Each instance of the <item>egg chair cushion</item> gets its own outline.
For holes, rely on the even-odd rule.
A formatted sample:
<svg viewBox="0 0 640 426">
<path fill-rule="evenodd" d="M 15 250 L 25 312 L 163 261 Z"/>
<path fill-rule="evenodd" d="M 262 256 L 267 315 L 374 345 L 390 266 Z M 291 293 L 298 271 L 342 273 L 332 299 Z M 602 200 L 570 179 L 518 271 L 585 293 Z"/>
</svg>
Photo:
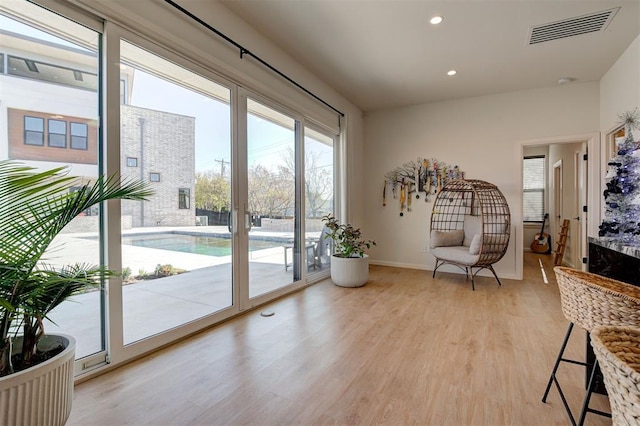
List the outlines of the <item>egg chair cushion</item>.
<svg viewBox="0 0 640 426">
<path fill-rule="evenodd" d="M 473 216 L 469 216 L 465 216 L 463 228 L 464 232 L 463 246 L 470 247 L 472 241 L 475 235 L 481 235 L 483 231 L 482 226 L 482 218 L 479 216 Z"/>
<path fill-rule="evenodd" d="M 471 242 L 469 246 L 469 253 L 473 255 L 478 255 L 482 246 L 482 236 L 479 234 L 475 234 L 473 237 Z"/>
<path fill-rule="evenodd" d="M 462 229 L 457 230 L 447 231 L 441 231 L 435 230 L 431 231 L 430 244 L 431 248 L 441 247 L 458 246 L 462 244 L 464 237 L 464 233 Z"/>
<path fill-rule="evenodd" d="M 437 259 L 446 260 L 447 262 L 465 265 L 475 265 L 478 261 L 480 256 L 476 254 L 477 255 L 470 254 L 468 247 L 462 246 L 452 246 L 448 247 L 440 247 L 432 248 L 431 252 Z"/>
</svg>

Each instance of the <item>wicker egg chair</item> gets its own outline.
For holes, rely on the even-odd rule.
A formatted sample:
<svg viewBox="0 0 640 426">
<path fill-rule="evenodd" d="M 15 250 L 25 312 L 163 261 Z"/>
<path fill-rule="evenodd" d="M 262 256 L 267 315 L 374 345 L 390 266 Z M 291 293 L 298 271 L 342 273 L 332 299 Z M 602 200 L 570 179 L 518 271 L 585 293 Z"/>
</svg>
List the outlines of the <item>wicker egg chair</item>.
<svg viewBox="0 0 640 426">
<path fill-rule="evenodd" d="M 501 286 L 500 281 L 492 265 L 500 260 L 506 252 L 510 237 L 510 211 L 506 199 L 497 186 L 486 181 L 461 179 L 450 181 L 439 191 L 433 205 L 430 228 L 430 250 L 436 259 L 433 277 L 439 267 L 445 264 L 451 264 L 462 268 L 468 276 L 471 271 L 472 290 L 475 290 L 474 276 L 482 269 L 489 269 Z"/>
</svg>

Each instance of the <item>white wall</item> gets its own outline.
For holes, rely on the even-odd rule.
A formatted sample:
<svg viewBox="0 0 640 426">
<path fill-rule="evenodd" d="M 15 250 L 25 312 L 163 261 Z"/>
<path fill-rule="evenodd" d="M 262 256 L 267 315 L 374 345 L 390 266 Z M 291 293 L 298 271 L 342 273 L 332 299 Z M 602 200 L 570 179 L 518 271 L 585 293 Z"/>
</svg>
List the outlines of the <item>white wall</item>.
<svg viewBox="0 0 640 426">
<path fill-rule="evenodd" d="M 399 218 L 399 208 L 392 203 L 382 208 L 383 173 L 417 157 L 432 157 L 460 167 L 468 177 L 490 181 L 498 186 L 507 198 L 512 216 L 512 237 L 507 254 L 496 266 L 497 273 L 504 278 L 519 278 L 516 258 L 521 252 L 515 248 L 522 246 L 521 166 L 523 140 L 597 132 L 599 128 L 599 82 L 590 82 L 544 89 L 530 90 L 428 104 L 382 111 L 366 114 L 364 124 L 365 145 L 364 206 L 366 213 L 363 232 L 379 244 L 370 252 L 373 263 L 433 270 L 434 256 L 423 252 L 428 240 L 429 221 L 432 203 L 414 202 L 414 211 Z"/>
<path fill-rule="evenodd" d="M 609 142 L 608 135 L 620 125 L 618 115 L 636 108 L 640 109 L 640 36 L 638 36 L 601 79 L 600 90 L 600 118 L 601 140 L 601 151 L 602 161 L 601 166 L 602 186 L 603 188 L 607 169 L 606 162 L 610 157 L 607 147 Z M 636 130 L 634 134 L 636 138 L 640 138 L 640 131 Z M 604 203 L 602 203 L 601 212 L 604 218 Z"/>
<path fill-rule="evenodd" d="M 600 127 L 603 137 L 617 126 L 619 121 L 618 116 L 622 112 L 640 108 L 640 36 L 638 36 L 602 78 L 600 84 Z"/>
</svg>

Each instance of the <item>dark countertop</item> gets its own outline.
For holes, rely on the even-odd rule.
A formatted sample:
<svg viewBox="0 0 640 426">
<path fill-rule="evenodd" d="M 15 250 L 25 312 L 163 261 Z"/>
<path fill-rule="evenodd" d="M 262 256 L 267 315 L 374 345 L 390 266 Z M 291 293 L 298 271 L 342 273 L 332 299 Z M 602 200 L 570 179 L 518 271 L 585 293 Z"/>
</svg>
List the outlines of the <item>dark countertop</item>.
<svg viewBox="0 0 640 426">
<path fill-rule="evenodd" d="M 640 259 L 640 243 L 639 241 L 636 246 L 632 243 L 625 243 L 617 241 L 612 240 L 609 238 L 599 238 L 589 237 L 588 242 L 617 252 L 622 253 L 635 258 Z"/>
</svg>

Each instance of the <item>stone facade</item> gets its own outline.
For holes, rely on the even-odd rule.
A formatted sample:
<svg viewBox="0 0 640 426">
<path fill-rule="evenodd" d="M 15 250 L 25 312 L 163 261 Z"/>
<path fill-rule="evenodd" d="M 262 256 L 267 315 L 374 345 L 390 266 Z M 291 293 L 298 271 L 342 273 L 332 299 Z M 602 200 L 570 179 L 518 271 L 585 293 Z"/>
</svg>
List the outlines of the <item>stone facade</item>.
<svg viewBox="0 0 640 426">
<path fill-rule="evenodd" d="M 156 226 L 195 226 L 195 118 L 154 110 L 125 105 L 121 105 L 121 169 L 123 178 L 138 179 L 148 182 L 155 194 L 146 202 L 124 200 L 122 204 L 122 215 L 131 215 L 133 227 Z M 179 189 L 188 190 L 188 208 L 180 208 Z"/>
</svg>

